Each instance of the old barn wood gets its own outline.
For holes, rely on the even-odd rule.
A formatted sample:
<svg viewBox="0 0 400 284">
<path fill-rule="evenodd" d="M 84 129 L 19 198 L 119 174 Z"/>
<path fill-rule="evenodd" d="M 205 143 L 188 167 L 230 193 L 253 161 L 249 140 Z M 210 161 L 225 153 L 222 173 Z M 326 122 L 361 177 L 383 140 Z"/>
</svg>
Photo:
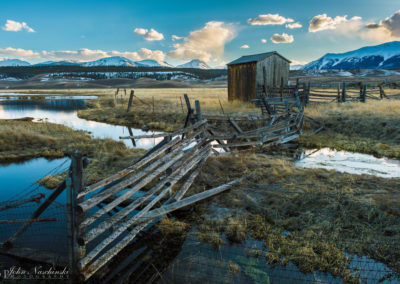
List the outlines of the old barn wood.
<svg viewBox="0 0 400 284">
<path fill-rule="evenodd" d="M 282 87 L 288 85 L 289 73 L 289 69 L 290 61 L 275 51 L 265 53 L 243 56 L 227 64 L 228 68 L 228 100 L 231 101 L 235 100 L 246 101 L 250 101 L 256 98 L 258 93 L 265 93 L 271 88 Z"/>
</svg>

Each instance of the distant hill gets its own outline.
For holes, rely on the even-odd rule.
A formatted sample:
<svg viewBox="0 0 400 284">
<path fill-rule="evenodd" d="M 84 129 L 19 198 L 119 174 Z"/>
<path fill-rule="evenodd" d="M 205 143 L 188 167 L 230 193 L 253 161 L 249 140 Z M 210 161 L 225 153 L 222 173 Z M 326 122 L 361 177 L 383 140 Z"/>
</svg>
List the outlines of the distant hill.
<svg viewBox="0 0 400 284">
<path fill-rule="evenodd" d="M 29 66 L 32 65 L 28 62 L 17 59 L 3 59 L 5 60 L 0 60 L 0 66 Z"/>
<path fill-rule="evenodd" d="M 66 61 L 50 61 L 42 62 L 37 64 L 31 65 L 34 66 L 78 66 L 81 64 L 79 63 L 74 61 L 70 61 L 64 60 Z"/>
<path fill-rule="evenodd" d="M 210 69 L 212 68 L 205 63 L 205 62 L 198 59 L 194 59 L 184 64 L 176 66 L 176 68 L 189 68 L 206 69 Z"/>
<path fill-rule="evenodd" d="M 400 69 L 400 41 L 394 41 L 378 45 L 365 47 L 344 53 L 329 53 L 318 59 L 309 63 L 302 68 L 304 70 L 316 70 L 339 69 Z"/>
</svg>

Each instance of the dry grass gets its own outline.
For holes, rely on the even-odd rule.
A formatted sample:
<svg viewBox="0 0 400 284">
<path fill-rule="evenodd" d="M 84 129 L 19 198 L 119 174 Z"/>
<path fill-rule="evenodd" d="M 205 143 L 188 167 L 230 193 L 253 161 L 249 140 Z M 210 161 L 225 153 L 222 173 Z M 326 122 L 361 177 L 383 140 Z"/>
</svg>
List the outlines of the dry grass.
<svg viewBox="0 0 400 284">
<path fill-rule="evenodd" d="M 82 131 L 77 131 L 64 126 L 50 123 L 36 123 L 28 121 L 14 120 L 0 120 L 0 162 L 9 162 L 38 157 L 53 158 L 63 157 L 73 150 L 78 149 L 90 157 L 91 161 L 85 172 L 85 183 L 90 184 L 112 174 L 113 173 L 130 165 L 146 152 L 141 149 L 129 149 L 122 142 L 118 142 L 110 139 L 94 139 Z M 56 187 L 59 183 L 65 177 L 65 173 L 58 175 L 46 177 L 39 182 L 50 189 Z"/>
<path fill-rule="evenodd" d="M 127 114 L 128 96 L 119 96 L 116 101 L 113 94 L 109 94 L 101 96 L 96 100 L 88 101 L 89 109 L 80 111 L 78 115 L 82 118 L 114 124 L 136 127 L 148 126 L 153 130 L 172 131 L 183 127 L 187 111 L 186 105 L 182 94 L 188 94 L 194 109 L 194 100 L 200 100 L 202 112 L 204 114 L 216 114 L 229 113 L 237 115 L 243 115 L 261 112 L 250 103 L 234 102 L 228 102 L 227 97 L 227 90 L 225 89 L 140 89 L 136 90 L 131 111 Z M 153 96 L 154 98 L 154 109 L 153 106 Z"/>
<path fill-rule="evenodd" d="M 202 235 L 200 239 L 207 242 L 222 234 L 229 238 L 241 231 L 250 233 L 252 237 L 263 241 L 265 247 L 260 251 L 250 251 L 250 255 L 256 254 L 265 256 L 268 262 L 285 265 L 289 262 L 295 263 L 302 272 L 325 271 L 340 277 L 347 282 L 357 282 L 357 276 L 349 267 L 350 260 L 346 253 L 369 257 L 384 263 L 398 272 L 400 253 L 398 246 L 400 239 L 400 228 L 397 215 L 400 211 L 400 179 L 387 179 L 366 175 L 354 175 L 321 169 L 307 169 L 296 167 L 291 162 L 275 159 L 270 159 L 261 154 L 243 153 L 235 156 L 210 157 L 194 186 L 195 192 L 216 186 L 248 173 L 256 173 L 257 177 L 221 195 L 214 197 L 212 201 L 217 202 L 220 207 L 227 208 L 234 212 L 241 212 L 241 217 L 216 220 L 199 219 L 199 228 L 203 235 L 209 233 L 209 240 Z M 208 203 L 203 205 L 205 213 L 212 209 Z M 245 239 L 241 233 L 238 241 Z"/>
<path fill-rule="evenodd" d="M 400 101 L 396 100 L 385 100 L 381 101 L 369 101 L 366 103 L 352 103 L 336 104 L 336 103 L 316 105 L 312 105 L 306 108 L 306 114 L 312 118 L 325 124 L 327 131 L 324 131 L 317 135 L 307 137 L 307 123 L 305 130 L 305 135 L 299 139 L 300 143 L 307 147 L 318 147 L 316 148 L 329 147 L 339 150 L 343 150 L 366 153 L 381 156 L 400 158 Z"/>
</svg>

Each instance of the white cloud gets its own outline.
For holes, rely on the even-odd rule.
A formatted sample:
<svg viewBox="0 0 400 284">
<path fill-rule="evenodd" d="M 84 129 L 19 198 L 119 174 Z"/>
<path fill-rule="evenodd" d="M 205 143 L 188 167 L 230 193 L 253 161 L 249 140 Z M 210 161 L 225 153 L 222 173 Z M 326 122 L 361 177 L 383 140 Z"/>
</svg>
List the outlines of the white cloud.
<svg viewBox="0 0 400 284">
<path fill-rule="evenodd" d="M 118 56 L 125 57 L 129 59 L 133 60 L 154 59 L 158 61 L 162 61 L 165 59 L 165 55 L 162 51 L 158 50 L 151 50 L 144 48 L 141 49 L 137 52 L 128 52 L 112 51 L 92 50 L 83 48 L 75 51 L 63 50 L 65 51 L 42 51 L 42 58 L 44 58 L 58 61 L 61 60 L 68 60 L 81 62 L 86 61 L 90 61 L 95 60 L 106 57 Z"/>
<path fill-rule="evenodd" d="M 135 33 L 139 35 L 145 35 L 148 31 L 147 29 L 139 28 L 135 28 L 134 30 L 134 34 Z"/>
<path fill-rule="evenodd" d="M 144 39 L 148 41 L 157 41 L 165 39 L 163 34 L 156 31 L 157 30 L 151 29 L 149 30 L 141 28 L 135 28 L 133 32 L 139 35 L 143 35 Z"/>
<path fill-rule="evenodd" d="M 11 20 L 7 20 L 5 26 L 1 28 L 6 31 L 11 31 L 16 32 L 20 31 L 24 29 L 25 30 L 28 32 L 36 32 L 24 22 L 19 22 Z"/>
<path fill-rule="evenodd" d="M 184 38 L 176 35 L 172 35 L 172 37 L 171 37 L 173 41 L 182 39 Z"/>
<path fill-rule="evenodd" d="M 306 65 L 308 62 L 309 61 L 295 60 L 291 60 L 290 66 L 291 65 Z"/>
<path fill-rule="evenodd" d="M 314 16 L 309 23 L 309 32 L 317 32 L 325 30 L 334 30 L 344 26 L 350 26 L 356 24 L 357 26 L 362 19 L 361 17 L 353 17 L 349 19 L 348 20 L 347 15 L 341 16 L 337 16 L 334 18 L 327 16 L 327 14 L 322 14 L 320 15 Z"/>
<path fill-rule="evenodd" d="M 198 59 L 208 62 L 211 60 L 220 59 L 224 52 L 225 44 L 233 39 L 236 35 L 236 30 L 234 25 L 216 21 L 211 21 L 206 23 L 203 28 L 190 32 L 189 36 L 184 38 L 184 43 L 177 43 L 173 45 L 175 49 L 169 52 L 168 56 L 175 59 L 185 60 Z"/>
<path fill-rule="evenodd" d="M 0 54 L 8 56 L 16 57 L 31 58 L 38 58 L 40 57 L 40 53 L 32 51 L 33 50 L 27 50 L 19 48 L 16 48 L 9 47 L 5 48 L 0 48 Z"/>
<path fill-rule="evenodd" d="M 263 43 L 266 43 L 267 41 L 267 39 L 261 39 L 262 44 Z"/>
<path fill-rule="evenodd" d="M 362 34 L 364 37 L 375 38 L 380 41 L 385 41 L 399 39 L 400 37 L 400 9 L 397 12 L 383 20 L 378 23 L 371 23 L 366 25 L 365 28 L 366 30 L 362 31 Z"/>
<path fill-rule="evenodd" d="M 282 25 L 286 23 L 294 22 L 294 20 L 290 18 L 286 18 L 277 14 L 264 14 L 259 16 L 255 18 L 249 18 L 247 22 L 252 25 Z"/>
<path fill-rule="evenodd" d="M 301 28 L 302 26 L 303 25 L 299 22 L 294 23 L 286 24 L 285 27 L 291 29 Z"/>
<path fill-rule="evenodd" d="M 245 45 L 247 44 L 243 45 L 239 48 L 245 49 L 248 49 L 249 47 L 249 45 Z"/>
<path fill-rule="evenodd" d="M 277 44 L 282 43 L 292 43 L 294 41 L 294 37 L 291 35 L 285 34 L 287 33 L 282 33 L 281 35 L 276 33 L 271 38 L 271 40 L 272 42 Z"/>
<path fill-rule="evenodd" d="M 309 31 L 312 32 L 329 31 L 333 33 L 345 36 L 352 38 L 357 36 L 363 39 L 375 42 L 385 42 L 398 39 L 400 38 L 400 10 L 389 17 L 376 23 L 365 23 L 362 18 L 356 16 L 349 19 L 348 20 L 347 15 L 343 16 L 330 17 L 325 14 L 315 16 L 310 22 Z"/>
</svg>

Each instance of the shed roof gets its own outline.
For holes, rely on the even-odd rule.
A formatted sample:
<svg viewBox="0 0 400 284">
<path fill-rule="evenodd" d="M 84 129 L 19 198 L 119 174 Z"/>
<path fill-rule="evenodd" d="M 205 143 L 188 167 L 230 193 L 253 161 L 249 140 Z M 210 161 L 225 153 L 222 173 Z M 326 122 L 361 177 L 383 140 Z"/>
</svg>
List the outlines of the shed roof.
<svg viewBox="0 0 400 284">
<path fill-rule="evenodd" d="M 272 51 L 272 52 L 263 53 L 259 54 L 249 55 L 243 56 L 227 64 L 228 65 L 242 64 L 243 63 L 257 62 L 270 56 L 275 54 L 279 56 L 288 62 L 290 63 L 292 62 L 281 55 L 277 52 L 276 51 Z"/>
</svg>

